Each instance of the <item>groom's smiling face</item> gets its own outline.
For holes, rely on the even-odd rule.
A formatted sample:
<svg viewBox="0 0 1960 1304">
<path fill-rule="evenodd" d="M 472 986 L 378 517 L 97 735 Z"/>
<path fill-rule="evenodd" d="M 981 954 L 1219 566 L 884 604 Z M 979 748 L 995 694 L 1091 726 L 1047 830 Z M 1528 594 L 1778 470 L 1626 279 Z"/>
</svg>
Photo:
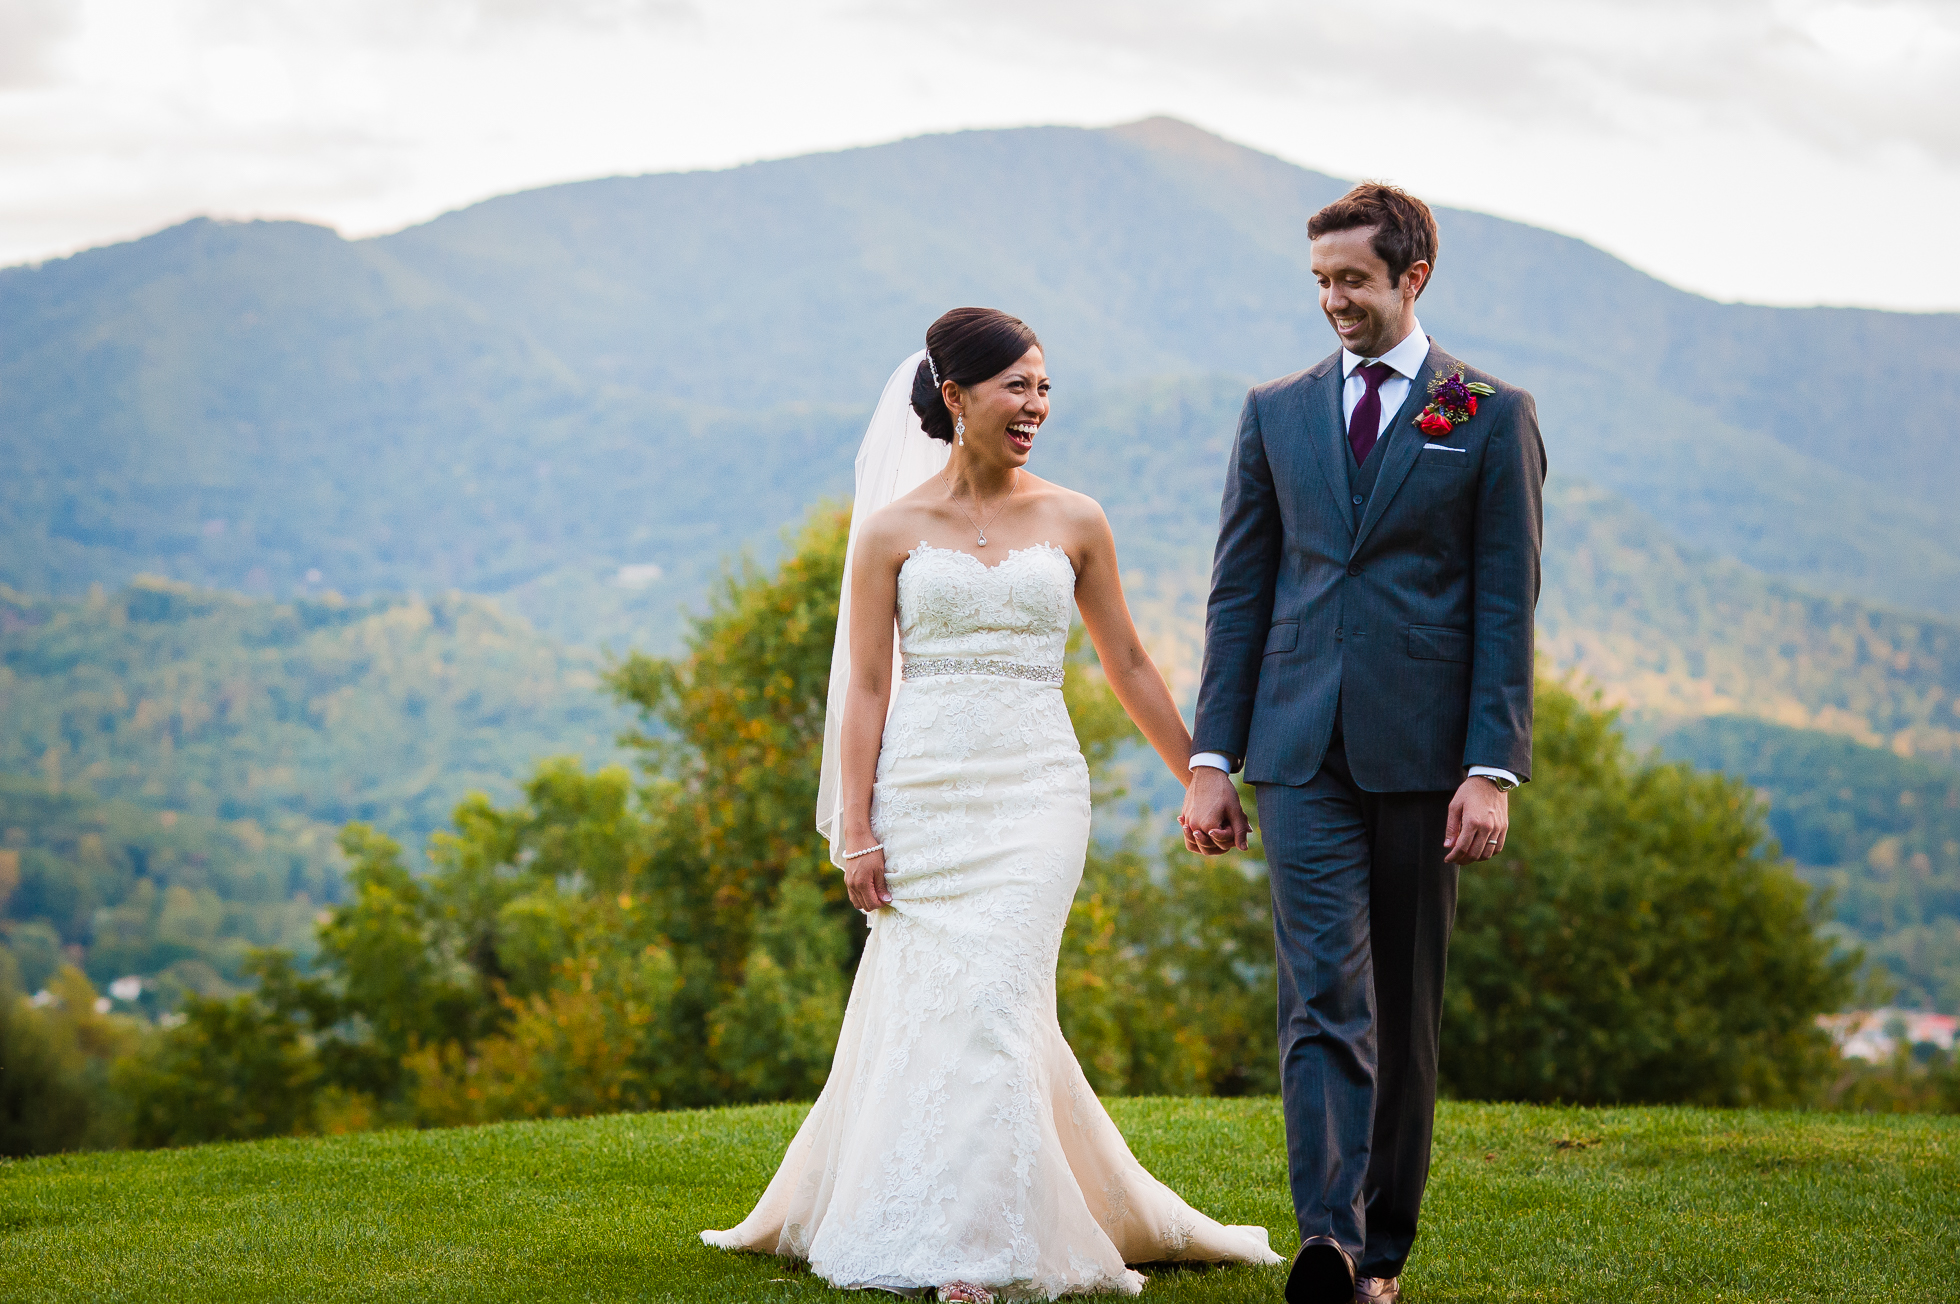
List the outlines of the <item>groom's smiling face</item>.
<svg viewBox="0 0 1960 1304">
<path fill-rule="evenodd" d="M 1391 277 L 1387 263 L 1373 248 L 1376 227 L 1359 227 L 1325 233 L 1312 242 L 1311 269 L 1319 285 L 1321 307 L 1344 347 L 1363 358 L 1379 357 L 1401 342 L 1415 326 L 1415 300 L 1429 272 L 1429 263 L 1419 261 L 1411 265 L 1399 279 Z"/>
</svg>

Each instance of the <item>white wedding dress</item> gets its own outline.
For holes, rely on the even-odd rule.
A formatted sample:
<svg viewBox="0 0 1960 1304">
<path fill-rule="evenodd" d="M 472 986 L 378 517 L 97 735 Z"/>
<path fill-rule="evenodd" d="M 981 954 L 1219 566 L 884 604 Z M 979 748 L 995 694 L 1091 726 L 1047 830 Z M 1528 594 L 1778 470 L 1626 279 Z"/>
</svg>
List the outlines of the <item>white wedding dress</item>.
<svg viewBox="0 0 1960 1304">
<path fill-rule="evenodd" d="M 1084 1292 L 1139 1293 L 1145 1278 L 1125 1264 L 1175 1260 L 1276 1262 L 1264 1228 L 1224 1226 L 1192 1208 L 1140 1166 L 1088 1085 L 1057 1024 L 1055 977 L 1060 940 L 1083 869 L 1091 816 L 1088 773 L 1059 689 L 1076 577 L 1066 553 L 1048 543 L 1013 552 L 991 569 L 972 554 L 920 544 L 902 565 L 898 580 L 899 631 L 906 670 L 884 732 L 871 817 L 885 850 L 891 906 L 873 915 L 828 1081 L 752 1214 L 733 1230 L 701 1233 L 707 1244 L 801 1259 L 832 1285 L 916 1293 L 956 1281 L 985 1286 L 1000 1297 L 1047 1299 Z"/>
</svg>

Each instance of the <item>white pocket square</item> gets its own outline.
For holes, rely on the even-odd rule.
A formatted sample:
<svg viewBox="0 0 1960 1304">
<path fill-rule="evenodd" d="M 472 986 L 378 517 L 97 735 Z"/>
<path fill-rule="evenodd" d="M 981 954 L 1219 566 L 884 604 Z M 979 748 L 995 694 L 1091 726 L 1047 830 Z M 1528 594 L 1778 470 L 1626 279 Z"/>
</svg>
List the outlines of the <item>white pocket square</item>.
<svg viewBox="0 0 1960 1304">
<path fill-rule="evenodd" d="M 1459 453 L 1466 452 L 1468 448 L 1462 447 L 1455 447 L 1447 445 L 1430 442 L 1426 442 L 1422 447 L 1426 449 Z"/>
</svg>

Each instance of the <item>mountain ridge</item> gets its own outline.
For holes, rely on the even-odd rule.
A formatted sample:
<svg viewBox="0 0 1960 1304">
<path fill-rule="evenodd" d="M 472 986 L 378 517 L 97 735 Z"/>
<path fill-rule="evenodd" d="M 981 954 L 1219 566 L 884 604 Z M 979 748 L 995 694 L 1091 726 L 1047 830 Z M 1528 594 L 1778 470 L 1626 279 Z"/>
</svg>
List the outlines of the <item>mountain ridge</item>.
<svg viewBox="0 0 1960 1304">
<path fill-rule="evenodd" d="M 850 447 L 886 369 L 939 307 L 966 299 L 1010 303 L 1044 331 L 1058 378 L 1056 432 L 1093 427 L 1110 446 L 1078 483 L 1112 502 L 1158 491 L 1102 478 L 1140 432 L 1079 407 L 1115 405 L 1164 374 L 1252 377 L 1295 369 L 1330 350 L 1307 273 L 1303 218 L 1347 184 L 1164 118 L 1107 129 L 1038 128 L 958 133 L 728 169 L 571 183 L 485 201 L 390 235 L 351 242 L 307 224 L 189 222 L 142 240 L 0 273 L 0 453 L 18 473 L 0 486 L 0 580 L 32 592 L 74 592 L 140 571 L 265 594 L 450 588 L 504 595 L 555 636 L 589 644 L 630 634 L 659 646 L 725 554 L 770 543 L 813 497 L 847 492 Z M 1589 481 L 1626 499 L 1685 543 L 1818 591 L 1960 615 L 1960 526 L 1937 507 L 1960 485 L 1960 451 L 1924 418 L 1959 403 L 1960 316 L 1736 307 L 1689 296 L 1570 237 L 1443 208 L 1443 255 L 1422 319 L 1442 343 L 1538 394 L 1556 480 Z M 1889 476 L 1821 415 L 1805 424 L 1803 385 L 1748 386 L 1796 373 L 1834 396 L 1815 412 L 1870 411 L 1899 437 L 1868 442 L 1871 458 L 1915 461 L 1917 475 Z M 1019 184 L 1027 203 L 947 208 L 947 187 Z M 1851 357 L 1858 388 L 1815 359 L 1820 340 Z M 1228 431 L 1232 404 L 1214 395 L 1204 405 Z"/>
</svg>

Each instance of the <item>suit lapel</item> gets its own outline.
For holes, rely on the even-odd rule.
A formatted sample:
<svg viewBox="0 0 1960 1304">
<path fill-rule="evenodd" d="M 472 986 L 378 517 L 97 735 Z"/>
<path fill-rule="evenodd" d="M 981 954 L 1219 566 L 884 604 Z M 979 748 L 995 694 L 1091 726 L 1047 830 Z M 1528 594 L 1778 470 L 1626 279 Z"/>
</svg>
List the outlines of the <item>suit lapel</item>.
<svg viewBox="0 0 1960 1304">
<path fill-rule="evenodd" d="M 1310 444 L 1328 490 L 1337 508 L 1336 515 L 1352 540 L 1354 532 L 1346 462 L 1349 454 L 1342 417 L 1342 390 L 1345 381 L 1338 352 L 1318 369 L 1297 391 Z"/>
<path fill-rule="evenodd" d="M 1412 382 L 1386 437 L 1389 441 L 1379 473 L 1359 527 L 1354 534 L 1352 555 L 1360 549 L 1418 459 L 1423 440 L 1414 420 L 1428 402 L 1428 386 L 1438 373 L 1454 367 L 1456 361 L 1432 343 L 1421 372 Z"/>
</svg>

